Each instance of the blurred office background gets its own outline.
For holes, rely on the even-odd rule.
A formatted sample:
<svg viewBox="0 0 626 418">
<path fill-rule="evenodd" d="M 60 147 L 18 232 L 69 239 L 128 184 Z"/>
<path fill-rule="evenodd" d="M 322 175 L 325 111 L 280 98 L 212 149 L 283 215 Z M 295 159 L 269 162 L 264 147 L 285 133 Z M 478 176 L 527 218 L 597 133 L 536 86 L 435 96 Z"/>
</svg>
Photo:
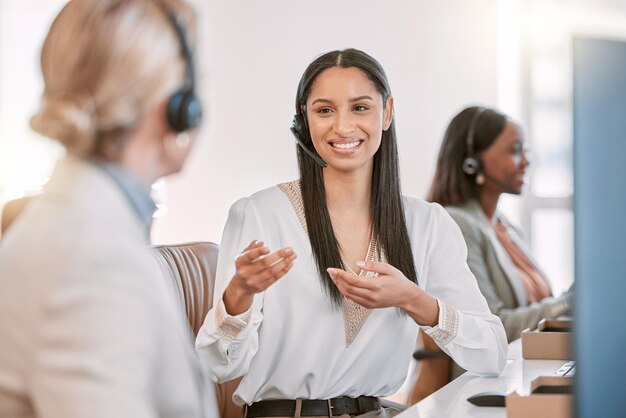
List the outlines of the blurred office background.
<svg viewBox="0 0 626 418">
<path fill-rule="evenodd" d="M 572 145 L 572 40 L 574 35 L 626 41 L 626 0 L 384 0 L 319 0 L 314 2 L 287 0 L 195 0 L 200 18 L 198 43 L 199 91 L 206 104 L 206 116 L 193 157 L 182 174 L 156 183 L 152 189 L 159 206 L 152 235 L 155 244 L 207 240 L 219 243 L 230 205 L 239 198 L 260 189 L 297 178 L 295 146 L 289 131 L 298 79 L 309 62 L 320 53 L 348 47 L 363 49 L 378 59 L 386 70 L 394 92 L 404 194 L 422 197 L 426 194 L 443 132 L 451 117 L 467 105 L 480 104 L 497 107 L 521 123 L 532 151 L 532 164 L 523 197 L 506 197 L 501 208 L 522 227 L 530 239 L 532 249 L 558 293 L 570 285 L 574 276 L 572 198 L 573 194 Z M 62 151 L 58 145 L 30 131 L 27 120 L 37 107 L 42 88 L 38 59 L 40 48 L 52 18 L 66 2 L 62 0 L 0 0 L 0 207 L 9 200 L 41 191 Z"/>
</svg>

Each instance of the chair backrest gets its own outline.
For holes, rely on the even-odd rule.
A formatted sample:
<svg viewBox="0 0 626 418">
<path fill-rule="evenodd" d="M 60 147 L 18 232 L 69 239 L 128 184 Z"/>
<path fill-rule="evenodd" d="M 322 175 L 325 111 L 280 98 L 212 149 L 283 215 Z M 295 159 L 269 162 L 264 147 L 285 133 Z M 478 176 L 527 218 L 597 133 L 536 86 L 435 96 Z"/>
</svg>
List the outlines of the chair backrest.
<svg viewBox="0 0 626 418">
<path fill-rule="evenodd" d="M 447 384 L 451 381 L 452 361 L 450 357 L 446 355 L 430 336 L 429 336 L 420 329 L 418 342 L 421 343 L 422 349 L 417 350 L 414 356 L 418 361 L 419 370 L 417 375 L 417 379 L 409 395 L 408 404 L 412 405 L 427 397 Z M 416 356 L 419 352 L 420 356 Z"/>
<path fill-rule="evenodd" d="M 216 268 L 219 245 L 209 242 L 197 242 L 185 244 L 157 246 L 153 247 L 155 255 L 166 276 L 171 278 L 178 297 L 179 306 L 188 319 L 192 332 L 196 335 L 201 327 L 208 312 L 212 307 Z M 221 418 L 240 418 L 243 410 L 232 401 L 232 395 L 238 386 L 241 379 L 240 378 L 227 382 L 217 384 L 216 388 Z"/>
<path fill-rule="evenodd" d="M 187 317 L 193 333 L 197 334 L 208 312 L 212 306 L 215 277 L 215 272 L 219 247 L 217 244 L 209 242 L 198 242 L 185 244 L 157 246 L 154 247 L 160 265 L 166 275 L 172 279 L 174 287 L 178 295 L 180 305 Z"/>
</svg>

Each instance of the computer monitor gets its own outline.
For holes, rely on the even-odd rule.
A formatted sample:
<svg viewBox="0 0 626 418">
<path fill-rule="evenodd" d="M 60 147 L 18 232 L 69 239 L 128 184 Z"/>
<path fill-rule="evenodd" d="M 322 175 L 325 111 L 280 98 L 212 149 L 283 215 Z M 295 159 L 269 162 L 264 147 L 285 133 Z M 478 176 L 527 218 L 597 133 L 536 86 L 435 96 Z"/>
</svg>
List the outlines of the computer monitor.
<svg viewBox="0 0 626 418">
<path fill-rule="evenodd" d="M 573 95 L 574 143 L 574 212 L 575 234 L 575 307 L 576 409 L 578 417 L 609 417 L 626 416 L 626 41 L 575 37 L 573 45 L 573 64 L 574 88 Z"/>
</svg>

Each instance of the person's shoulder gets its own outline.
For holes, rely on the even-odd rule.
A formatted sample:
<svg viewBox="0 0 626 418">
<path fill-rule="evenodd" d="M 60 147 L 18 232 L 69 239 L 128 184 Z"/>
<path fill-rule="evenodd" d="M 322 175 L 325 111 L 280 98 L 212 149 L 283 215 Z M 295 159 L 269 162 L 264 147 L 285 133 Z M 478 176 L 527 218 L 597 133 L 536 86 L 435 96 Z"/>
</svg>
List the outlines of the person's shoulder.
<svg viewBox="0 0 626 418">
<path fill-rule="evenodd" d="M 275 185 L 258 191 L 249 196 L 248 199 L 254 203 L 257 206 L 261 207 L 267 205 L 275 205 L 277 199 L 280 199 L 284 197 L 284 194 L 279 185 Z"/>
<path fill-rule="evenodd" d="M 100 276 L 91 280 L 106 282 L 112 286 L 126 289 L 136 294 L 142 294 L 146 289 L 154 286 L 155 277 L 161 273 L 153 255 L 155 249 L 151 248 L 141 240 L 128 234 L 115 241 L 102 246 L 85 243 L 85 250 L 81 258 L 80 267 L 91 271 L 91 264 L 102 263 L 102 268 L 94 269 L 94 274 Z M 116 260 L 112 264 L 110 260 Z M 134 280 L 128 280 L 131 276 Z"/>
<path fill-rule="evenodd" d="M 404 209 L 407 216 L 423 216 L 427 215 L 429 216 L 433 216 L 437 213 L 443 211 L 443 208 L 437 203 L 429 202 L 423 199 L 415 197 L 403 195 L 402 197 L 403 201 Z"/>
<path fill-rule="evenodd" d="M 444 207 L 435 202 L 429 202 L 419 198 L 403 196 L 403 204 L 405 208 L 405 214 L 408 225 L 428 224 L 434 227 L 441 227 L 448 228 L 455 223 L 463 230 L 469 228 L 477 227 L 478 222 L 475 215 L 470 207 L 462 206 L 448 206 Z"/>
<path fill-rule="evenodd" d="M 279 187 L 276 185 L 255 192 L 247 196 L 240 197 L 233 205 L 234 206 L 241 205 L 239 206 L 244 206 L 251 203 L 258 207 L 275 204 L 277 199 L 280 199 L 284 194 Z"/>
<path fill-rule="evenodd" d="M 417 228 L 421 230 L 429 229 L 441 219 L 442 214 L 445 215 L 445 210 L 437 203 L 432 203 L 420 198 L 408 196 L 403 196 L 403 204 L 407 227 L 411 229 Z"/>
<path fill-rule="evenodd" d="M 260 190 L 248 196 L 241 197 L 232 204 L 230 209 L 231 215 L 242 214 L 252 210 L 260 213 L 269 211 L 273 212 L 282 205 L 289 202 L 286 195 L 279 185 L 276 185 Z"/>
<path fill-rule="evenodd" d="M 445 207 L 445 209 L 452 218 L 456 220 L 460 220 L 468 222 L 472 222 L 475 216 L 467 205 L 450 205 Z"/>
<path fill-rule="evenodd" d="M 150 316 L 154 320 L 168 303 L 164 296 L 166 283 L 155 259 L 151 255 L 149 247 L 127 237 L 122 237 L 113 241 L 94 243 L 99 240 L 78 240 L 72 259 L 65 259 L 63 263 L 71 263 L 71 267 L 59 269 L 51 267 L 51 282 L 48 288 L 47 302 L 63 300 L 67 303 L 78 303 L 80 309 L 87 309 L 87 305 L 103 313 L 114 309 L 128 316 L 139 315 L 148 323 Z"/>
<path fill-rule="evenodd" d="M 467 239 L 471 236 L 478 237 L 476 236 L 483 235 L 481 229 L 485 221 L 483 212 L 476 201 L 470 201 L 463 204 L 446 206 L 445 209 L 450 216 L 457 224 Z"/>
</svg>

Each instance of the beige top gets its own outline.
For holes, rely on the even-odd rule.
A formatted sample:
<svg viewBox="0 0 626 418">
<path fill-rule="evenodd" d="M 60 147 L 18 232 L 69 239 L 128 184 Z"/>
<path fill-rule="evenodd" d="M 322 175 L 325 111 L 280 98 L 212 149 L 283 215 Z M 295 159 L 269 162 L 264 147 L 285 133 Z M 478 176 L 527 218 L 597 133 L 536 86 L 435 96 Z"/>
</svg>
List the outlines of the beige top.
<svg viewBox="0 0 626 418">
<path fill-rule="evenodd" d="M 204 380 L 191 344 L 188 325 L 178 310 L 171 284 L 165 280 L 149 249 L 145 229 L 118 185 L 100 168 L 73 157 L 66 157 L 59 162 L 44 193 L 28 205 L 4 236 L 0 245 L 0 395 L 0 417 L 27 418 L 33 417 L 94 418 L 122 417 L 145 418 L 190 418 L 218 416 L 214 387 Z"/>
</svg>

